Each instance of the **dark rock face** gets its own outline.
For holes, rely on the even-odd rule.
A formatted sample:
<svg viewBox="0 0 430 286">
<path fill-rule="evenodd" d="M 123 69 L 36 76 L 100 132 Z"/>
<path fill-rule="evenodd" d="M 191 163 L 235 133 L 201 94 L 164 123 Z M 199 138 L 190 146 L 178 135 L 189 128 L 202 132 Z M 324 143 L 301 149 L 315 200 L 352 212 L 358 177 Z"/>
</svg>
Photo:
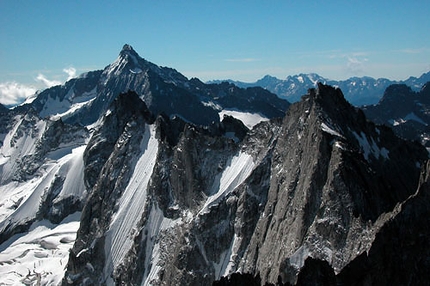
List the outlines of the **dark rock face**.
<svg viewBox="0 0 430 286">
<path fill-rule="evenodd" d="M 115 100 L 109 112 L 104 118 L 104 124 L 93 136 L 84 155 L 84 159 L 86 163 L 85 174 L 86 187 L 92 188 L 92 192 L 83 209 L 80 228 L 78 234 L 81 238 L 75 245 L 70 254 L 70 272 L 76 273 L 73 279 L 69 275 L 69 280 L 76 284 L 89 283 L 102 283 L 104 277 L 99 276 L 93 277 L 96 273 L 100 274 L 103 270 L 105 259 L 104 255 L 105 239 L 103 231 L 107 230 L 112 216 L 116 210 L 116 204 L 130 179 L 131 173 L 135 166 L 139 152 L 138 147 L 146 129 L 145 124 L 152 123 L 154 119 L 144 103 L 133 91 L 119 95 Z M 83 261 L 93 264 L 90 270 Z M 137 130 L 141 130 L 136 136 Z M 91 246 L 87 243 L 94 244 Z"/>
<path fill-rule="evenodd" d="M 310 257 L 306 259 L 303 267 L 298 275 L 297 280 L 297 285 L 304 285 L 327 286 L 336 285 L 336 279 L 335 274 L 333 270 L 327 261 L 316 260 Z"/>
<path fill-rule="evenodd" d="M 295 283 L 296 270 L 300 269 L 308 256 L 328 261 L 336 270 L 344 268 L 345 264 L 370 246 L 372 240 L 371 233 L 377 219 L 382 213 L 388 211 L 415 191 L 420 169 L 416 167 L 416 162 L 422 165 L 427 156 L 426 151 L 418 144 L 414 145 L 397 139 L 389 129 L 377 127 L 366 121 L 363 113 L 351 106 L 344 100 L 340 91 L 327 86 L 320 85 L 317 91 L 311 90 L 309 95 L 300 103 L 292 105 L 287 113 L 273 156 L 271 182 L 263 217 L 259 220 L 249 248 L 245 261 L 256 261 L 255 265 L 242 265 L 245 272 L 253 273 L 259 271 L 263 282 L 274 282 L 280 274 L 284 282 Z M 405 149 L 410 150 L 415 159 L 405 163 L 406 168 L 393 162 L 402 160 Z"/>
<path fill-rule="evenodd" d="M 100 174 L 101 169 L 114 149 L 117 141 L 123 132 L 129 122 L 139 116 L 144 118 L 148 122 L 153 122 L 154 120 L 153 116 L 148 109 L 145 103 L 139 99 L 138 95 L 134 92 L 129 91 L 129 92 L 120 94 L 114 101 L 111 108 L 104 117 L 104 123 L 98 131 L 98 132 L 93 135 L 84 154 L 85 170 L 85 181 L 87 188 L 92 188 Z M 112 115 L 114 114 L 121 114 L 121 117 Z"/>
<path fill-rule="evenodd" d="M 409 87 L 403 84 L 393 85 L 389 86 L 386 90 L 383 97 L 378 104 L 362 107 L 367 117 L 378 124 L 384 124 L 391 127 L 398 136 L 411 140 L 415 140 L 426 146 L 429 146 L 430 130 L 430 84 L 427 82 L 419 92 L 415 92 Z"/>
<path fill-rule="evenodd" d="M 423 169 L 418 191 L 404 202 L 396 207 L 389 218 L 376 235 L 372 246 L 368 252 L 359 256 L 346 266 L 338 275 L 338 281 L 344 285 L 426 285 L 430 279 L 428 271 L 430 264 L 430 242 L 428 238 L 430 234 L 428 226 L 430 222 L 429 210 L 430 196 L 429 174 L 430 174 L 429 163 Z"/>
</svg>

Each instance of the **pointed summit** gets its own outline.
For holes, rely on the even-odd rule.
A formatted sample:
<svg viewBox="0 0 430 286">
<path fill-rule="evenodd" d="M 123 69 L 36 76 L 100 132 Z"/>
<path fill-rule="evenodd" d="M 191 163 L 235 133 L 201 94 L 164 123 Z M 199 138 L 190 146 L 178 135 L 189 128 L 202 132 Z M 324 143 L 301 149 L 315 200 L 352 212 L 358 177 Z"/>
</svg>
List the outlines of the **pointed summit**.
<svg viewBox="0 0 430 286">
<path fill-rule="evenodd" d="M 134 51 L 134 50 L 131 45 L 127 44 L 125 44 L 122 49 L 122 51 Z"/>
<path fill-rule="evenodd" d="M 127 44 L 125 44 L 122 49 L 120 53 L 120 55 L 130 55 L 131 57 L 138 58 L 140 57 L 136 51 L 135 51 L 131 45 Z"/>
<path fill-rule="evenodd" d="M 118 58 L 110 65 L 105 69 L 104 73 L 108 75 L 108 77 L 112 75 L 117 76 L 124 72 L 128 74 L 129 73 L 137 74 L 141 72 L 146 69 L 147 62 L 142 58 L 138 54 L 129 44 L 125 44 L 119 54 Z"/>
</svg>

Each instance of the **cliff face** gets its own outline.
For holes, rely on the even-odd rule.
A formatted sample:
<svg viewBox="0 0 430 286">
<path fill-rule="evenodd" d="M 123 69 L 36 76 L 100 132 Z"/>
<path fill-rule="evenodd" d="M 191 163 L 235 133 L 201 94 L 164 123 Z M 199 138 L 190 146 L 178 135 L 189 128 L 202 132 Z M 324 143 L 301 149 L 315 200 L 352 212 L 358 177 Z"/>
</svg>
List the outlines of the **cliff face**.
<svg viewBox="0 0 430 286">
<path fill-rule="evenodd" d="M 340 91 L 320 84 L 318 90 L 310 92 L 300 103 L 292 105 L 284 120 L 273 155 L 270 186 L 266 206 L 254 233 L 245 261 L 256 261 L 255 265 L 242 264 L 244 272 L 259 273 L 263 281 L 275 282 L 279 274 L 283 281 L 294 283 L 297 272 L 303 265 L 308 256 L 327 261 L 339 272 L 358 253 L 367 252 L 374 238 L 374 233 L 379 225 L 378 218 L 415 192 L 419 175 L 420 167 L 427 155 L 421 146 L 407 143 L 397 139 L 389 129 L 378 127 L 371 123 L 367 122 L 362 112 L 355 109 L 344 100 Z M 403 155 L 406 150 L 412 154 L 414 159 L 407 158 Z"/>
<path fill-rule="evenodd" d="M 417 93 L 409 87 L 403 84 L 397 84 L 387 87 L 382 98 L 377 104 L 363 107 L 363 109 L 369 119 L 379 124 L 384 124 L 391 127 L 398 136 L 411 140 L 415 140 L 428 147 L 430 146 L 429 138 L 430 130 L 430 84 L 428 81 Z"/>
<path fill-rule="evenodd" d="M 91 166 L 91 150 L 105 144 L 112 122 L 121 122 L 122 131 L 115 136 L 104 159 L 98 158 L 100 174 L 96 176 L 86 168 L 87 185 L 91 188 L 91 194 L 84 208 L 77 240 L 71 252 L 64 284 L 133 284 L 176 285 L 195 284 L 206 285 L 232 273 L 239 272 L 257 275 L 262 283 L 301 283 L 304 271 L 315 264 L 307 261 L 327 261 L 321 269 L 334 269 L 333 273 L 350 277 L 344 271 L 364 254 L 372 252 L 394 213 L 403 213 L 397 207 L 416 193 L 421 169 L 428 157 L 426 150 L 420 145 L 401 140 L 390 130 L 367 121 L 363 113 L 346 102 L 340 90 L 320 84 L 299 102 L 291 106 L 284 119 L 261 123 L 244 136 L 237 136 L 232 140 L 232 134 L 243 134 L 243 127 L 230 118 L 208 128 L 197 127 L 178 118 L 172 119 L 160 116 L 153 121 L 143 106 L 137 107 L 126 116 L 115 107 L 106 115 L 99 132 L 95 134 L 87 147 L 87 166 Z M 116 104 L 122 105 L 126 97 L 121 96 Z"/>
</svg>

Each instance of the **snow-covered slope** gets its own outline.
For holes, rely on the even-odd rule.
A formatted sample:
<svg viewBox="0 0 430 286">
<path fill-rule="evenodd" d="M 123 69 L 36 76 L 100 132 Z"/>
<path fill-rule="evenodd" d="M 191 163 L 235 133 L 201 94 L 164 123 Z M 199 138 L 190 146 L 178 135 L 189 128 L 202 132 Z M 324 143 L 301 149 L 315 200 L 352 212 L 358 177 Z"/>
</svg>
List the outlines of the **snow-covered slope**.
<svg viewBox="0 0 430 286">
<path fill-rule="evenodd" d="M 221 111 L 220 110 L 219 115 L 221 121 L 224 117 L 224 115 L 228 115 L 240 120 L 241 121 L 245 124 L 245 126 L 251 129 L 257 124 L 263 121 L 267 121 L 270 119 L 257 113 L 244 112 L 233 110 L 225 109 Z"/>
<path fill-rule="evenodd" d="M 122 261 L 127 253 L 132 247 L 137 225 L 137 218 L 141 217 L 145 209 L 145 205 L 147 198 L 147 187 L 156 162 L 158 146 L 158 141 L 155 137 L 155 130 L 153 125 L 145 127 L 144 136 L 140 146 L 141 154 L 139 154 L 133 173 L 128 184 L 125 188 L 121 197 L 117 203 L 117 210 L 111 221 L 110 227 L 106 234 L 105 250 L 106 260 L 104 274 L 106 279 L 109 278 L 112 272 Z"/>
<path fill-rule="evenodd" d="M 86 189 L 84 185 L 84 171 L 83 154 L 88 136 L 87 130 L 81 128 L 68 126 L 61 123 L 40 118 L 31 111 L 23 114 L 11 112 L 8 122 L 8 132 L 2 135 L 0 150 L 1 157 L 0 172 L 0 236 L 1 240 L 0 249 L 0 281 L 6 285 L 58 285 L 63 278 L 68 258 L 69 250 L 74 242 L 79 223 L 81 204 L 86 197 Z"/>
<path fill-rule="evenodd" d="M 28 232 L 15 235 L 0 245 L 0 278 L 2 285 L 60 285 L 63 278 L 68 259 L 69 251 L 74 242 L 79 225 L 80 213 L 76 213 L 67 217 L 58 224 L 53 224 L 46 220 L 38 221 L 32 224 Z"/>
</svg>

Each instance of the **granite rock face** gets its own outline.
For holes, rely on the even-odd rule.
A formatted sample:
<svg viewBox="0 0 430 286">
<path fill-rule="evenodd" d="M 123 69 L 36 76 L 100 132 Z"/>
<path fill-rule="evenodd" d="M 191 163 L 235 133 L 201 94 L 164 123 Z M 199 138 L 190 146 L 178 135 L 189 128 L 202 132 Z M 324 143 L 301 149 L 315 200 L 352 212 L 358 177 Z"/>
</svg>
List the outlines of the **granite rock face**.
<svg viewBox="0 0 430 286">
<path fill-rule="evenodd" d="M 119 96 L 87 148 L 87 166 L 91 166 L 91 150 L 99 145 L 108 152 L 97 159 L 100 165 L 86 169 L 87 185 L 92 192 L 84 207 L 78 236 L 70 256 L 63 284 L 88 285 L 94 284 L 209 285 L 217 280 L 227 284 L 237 278 L 222 278 L 237 273 L 248 273 L 246 279 L 255 276 L 259 283 L 305 284 L 309 281 L 350 281 L 352 273 L 347 271 L 359 261 L 365 260 L 364 272 L 373 262 L 384 268 L 385 262 L 376 260 L 385 236 L 396 232 L 405 221 L 400 221 L 390 227 L 394 218 L 403 216 L 407 205 L 418 195 L 417 188 L 429 155 L 420 144 L 401 140 L 390 129 L 367 121 L 364 113 L 348 103 L 339 89 L 320 84 L 298 102 L 290 107 L 284 119 L 263 122 L 248 131 L 227 117 L 224 122 L 206 127 L 195 126 L 180 119 L 161 116 L 153 118 L 144 104 L 125 104 L 131 94 Z M 246 134 L 232 139 L 227 134 L 232 132 Z M 419 233 L 417 228 L 409 228 L 408 233 Z M 424 253 L 419 259 L 428 260 L 428 255 Z M 415 274 L 411 269 L 404 277 Z M 116 135 L 107 140 L 112 133 L 117 130 Z M 116 106 L 128 106 L 124 110 Z"/>
</svg>

